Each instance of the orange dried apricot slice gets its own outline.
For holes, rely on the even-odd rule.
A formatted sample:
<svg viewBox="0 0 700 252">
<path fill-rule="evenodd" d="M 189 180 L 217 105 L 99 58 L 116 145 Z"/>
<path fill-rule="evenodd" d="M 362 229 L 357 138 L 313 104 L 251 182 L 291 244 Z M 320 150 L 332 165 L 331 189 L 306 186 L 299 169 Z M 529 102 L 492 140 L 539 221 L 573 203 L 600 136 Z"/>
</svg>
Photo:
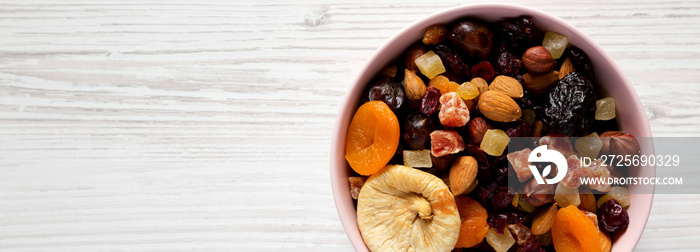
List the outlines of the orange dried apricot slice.
<svg viewBox="0 0 700 252">
<path fill-rule="evenodd" d="M 360 106 L 353 117 L 346 136 L 345 157 L 352 169 L 361 175 L 371 175 L 387 165 L 395 153 L 398 147 L 400 134 L 400 128 L 398 120 L 396 116 L 388 106 L 383 101 L 369 101 Z"/>
<path fill-rule="evenodd" d="M 558 210 L 554 224 L 551 231 L 553 244 L 556 251 L 579 252 L 600 252 L 601 250 L 600 238 L 598 230 L 590 219 L 574 205 L 570 205 L 566 207 Z"/>
<path fill-rule="evenodd" d="M 466 196 L 456 196 L 455 200 L 462 223 L 461 222 L 460 233 L 455 247 L 462 248 L 467 248 L 472 247 L 480 243 L 485 238 L 489 228 L 487 221 L 488 215 L 485 209 L 480 204 L 480 203 Z"/>
</svg>

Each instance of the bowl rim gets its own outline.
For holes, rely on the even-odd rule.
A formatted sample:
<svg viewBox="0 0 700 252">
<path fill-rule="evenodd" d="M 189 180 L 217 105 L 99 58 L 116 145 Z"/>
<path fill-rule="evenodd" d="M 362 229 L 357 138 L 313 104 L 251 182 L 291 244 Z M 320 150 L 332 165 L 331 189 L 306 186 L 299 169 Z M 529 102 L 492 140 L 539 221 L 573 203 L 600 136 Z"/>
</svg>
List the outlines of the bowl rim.
<svg viewBox="0 0 700 252">
<path fill-rule="evenodd" d="M 585 33 L 576 27 L 562 19 L 538 9 L 518 4 L 502 3 L 477 3 L 473 4 L 464 4 L 448 8 L 435 12 L 417 20 L 397 32 L 376 49 L 360 70 L 356 74 L 344 96 L 335 121 L 331 144 L 330 165 L 331 184 L 334 201 L 342 226 L 352 245 L 356 251 L 368 251 L 357 226 L 356 217 L 351 219 L 355 222 L 343 217 L 354 214 L 352 200 L 349 196 L 349 187 L 347 182 L 337 181 L 340 170 L 348 168 L 340 151 L 333 151 L 338 148 L 344 149 L 343 145 L 347 129 L 351 116 L 345 115 L 345 111 L 350 107 L 355 107 L 357 102 L 356 95 L 364 89 L 366 83 L 360 83 L 367 73 L 371 71 L 376 71 L 373 67 L 378 64 L 378 59 L 386 49 L 413 30 L 435 24 L 430 22 L 444 15 L 453 15 L 459 18 L 460 13 L 472 11 L 476 9 L 493 9 L 516 10 L 526 15 L 531 15 L 551 20 L 580 37 L 583 43 L 590 45 L 599 52 L 605 62 L 609 63 L 612 72 L 618 73 L 618 77 L 622 80 L 622 84 L 631 95 L 631 99 L 625 101 L 631 102 L 633 107 L 637 108 L 634 118 L 643 118 L 643 123 L 637 126 L 638 131 L 644 133 L 641 135 L 651 137 L 651 131 L 649 123 L 640 100 L 631 83 L 617 63 L 602 47 Z M 613 251 L 633 251 L 639 241 L 647 223 L 651 210 L 654 194 L 650 193 L 640 196 L 648 200 L 636 204 L 635 208 L 642 209 L 641 213 L 644 218 L 641 228 L 629 229 L 622 235 L 628 241 L 635 241 L 625 248 L 613 246 Z M 615 240 L 619 239 L 620 235 L 616 235 Z M 347 195 L 341 199 L 342 194 Z M 655 171 L 651 175 L 655 175 Z"/>
</svg>

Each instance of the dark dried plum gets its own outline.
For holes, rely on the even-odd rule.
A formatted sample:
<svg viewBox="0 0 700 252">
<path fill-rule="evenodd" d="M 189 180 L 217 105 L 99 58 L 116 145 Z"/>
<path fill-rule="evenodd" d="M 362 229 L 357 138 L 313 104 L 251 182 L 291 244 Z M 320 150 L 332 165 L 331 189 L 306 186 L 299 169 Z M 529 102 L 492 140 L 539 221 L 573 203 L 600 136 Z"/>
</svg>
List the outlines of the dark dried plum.
<svg viewBox="0 0 700 252">
<path fill-rule="evenodd" d="M 368 101 L 378 100 L 382 101 L 388 105 L 397 116 L 401 116 L 400 115 L 403 109 L 408 103 L 405 93 L 404 88 L 401 83 L 393 81 L 387 78 L 380 78 L 380 79 L 373 81 L 366 89 L 364 100 L 370 100 Z"/>
<path fill-rule="evenodd" d="M 493 32 L 481 23 L 470 20 L 466 20 L 460 22 L 453 26 L 448 35 L 448 39 L 454 44 L 467 53 L 470 58 L 478 58 L 483 60 L 487 59 L 493 46 Z"/>
<path fill-rule="evenodd" d="M 441 93 L 439 89 L 434 87 L 430 86 L 426 88 L 426 92 L 421 100 L 420 110 L 423 114 L 427 116 L 431 116 L 438 112 L 440 107 L 439 98 L 441 97 Z"/>
<path fill-rule="evenodd" d="M 533 18 L 529 16 L 520 16 L 515 18 L 509 19 L 501 22 L 500 25 L 499 35 L 502 40 L 502 44 L 506 50 L 513 50 L 519 52 L 521 52 L 528 48 L 535 43 L 535 39 L 538 35 Z"/>
<path fill-rule="evenodd" d="M 542 118 L 547 127 L 551 130 L 555 132 L 570 136 L 578 137 L 586 135 L 590 132 L 594 120 L 596 97 L 594 88 L 590 81 L 582 74 L 578 72 L 574 72 L 561 79 L 549 92 L 547 101 L 545 104 Z"/>
<path fill-rule="evenodd" d="M 435 50 L 436 54 L 440 57 L 443 63 L 446 68 L 447 72 L 442 73 L 452 81 L 459 83 L 461 83 L 468 80 L 469 76 L 469 68 L 459 56 L 453 50 L 448 47 L 444 45 L 436 45 Z"/>
<path fill-rule="evenodd" d="M 595 80 L 595 75 L 592 64 L 587 54 L 580 49 L 572 45 L 567 51 L 573 65 L 576 70 L 583 73 L 591 80 Z"/>
<path fill-rule="evenodd" d="M 432 122 L 430 118 L 418 112 L 414 112 L 409 114 L 406 118 L 403 128 L 402 132 L 402 136 L 411 149 L 415 150 L 430 149 L 430 133 L 433 131 Z"/>
<path fill-rule="evenodd" d="M 629 221 L 629 215 L 619 203 L 614 198 L 603 203 L 600 207 L 598 213 L 598 219 L 599 223 L 603 229 L 609 232 L 614 232 L 618 230 L 624 230 L 628 227 Z"/>
</svg>

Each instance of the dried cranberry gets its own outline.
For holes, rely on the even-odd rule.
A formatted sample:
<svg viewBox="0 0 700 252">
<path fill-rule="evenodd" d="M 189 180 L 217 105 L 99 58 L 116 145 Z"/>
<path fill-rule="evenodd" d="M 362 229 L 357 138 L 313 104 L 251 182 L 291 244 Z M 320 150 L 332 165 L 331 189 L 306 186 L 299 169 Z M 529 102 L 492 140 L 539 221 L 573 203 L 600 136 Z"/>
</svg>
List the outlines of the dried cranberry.
<svg viewBox="0 0 700 252">
<path fill-rule="evenodd" d="M 500 74 L 504 75 L 513 76 L 518 76 L 520 73 L 521 62 L 520 59 L 511 53 L 506 51 L 500 54 L 497 59 L 497 66 L 499 70 Z"/>
<path fill-rule="evenodd" d="M 480 202 L 483 207 L 488 209 L 489 207 L 490 202 L 498 186 L 496 183 L 490 183 L 486 185 L 478 185 L 476 189 L 475 190 L 475 199 Z"/>
<path fill-rule="evenodd" d="M 497 73 L 494 69 L 492 65 L 487 61 L 484 61 L 480 63 L 471 68 L 471 76 L 474 78 L 478 77 L 482 78 L 488 82 L 490 82 L 496 77 Z"/>
<path fill-rule="evenodd" d="M 514 123 L 511 127 L 506 130 L 506 134 L 511 138 L 516 137 L 526 137 L 530 136 L 530 126 L 522 121 L 517 121 L 519 122 Z"/>
<path fill-rule="evenodd" d="M 420 110 L 424 115 L 429 116 L 433 115 L 439 111 L 440 105 L 439 101 L 441 94 L 440 90 L 432 86 L 426 87 L 426 91 L 421 101 Z"/>
<path fill-rule="evenodd" d="M 590 80 L 595 80 L 595 74 L 593 70 L 592 64 L 587 54 L 580 49 L 574 46 L 572 46 L 568 49 L 568 53 L 572 63 L 577 71 L 584 73 Z"/>
<path fill-rule="evenodd" d="M 507 218 L 506 214 L 502 213 L 492 213 L 494 214 L 489 214 L 488 222 L 491 226 L 498 234 L 502 234 L 507 224 Z"/>
<path fill-rule="evenodd" d="M 491 206 L 496 209 L 503 209 L 509 206 L 511 203 L 515 193 L 513 189 L 509 187 L 499 187 L 496 191 L 493 197 L 492 196 Z"/>
<path fill-rule="evenodd" d="M 382 101 L 388 105 L 396 115 L 400 115 L 403 109 L 408 103 L 405 93 L 403 85 L 388 78 L 381 78 L 376 80 L 369 85 L 366 90 L 363 99 L 371 101 L 378 100 Z"/>
<path fill-rule="evenodd" d="M 535 243 L 527 244 L 526 244 L 522 246 L 522 250 L 518 250 L 518 251 L 527 252 L 545 252 L 545 251 L 542 247 L 539 242 L 533 242 Z"/>
<path fill-rule="evenodd" d="M 430 144 L 430 133 L 433 131 L 432 122 L 430 118 L 420 113 L 412 112 L 406 118 L 402 133 L 402 137 L 410 147 L 411 149 L 416 150 L 420 150 L 429 148 Z"/>
<path fill-rule="evenodd" d="M 467 144 L 464 151 L 466 155 L 474 157 L 477 161 L 478 166 L 481 167 L 490 167 L 489 164 L 488 159 L 486 155 L 482 149 L 473 144 Z"/>
<path fill-rule="evenodd" d="M 605 230 L 612 233 L 618 230 L 624 230 L 628 227 L 629 221 L 629 216 L 625 209 L 614 199 L 611 199 L 602 204 L 598 212 L 598 217 L 599 223 L 603 228 Z"/>
<path fill-rule="evenodd" d="M 453 50 L 448 47 L 444 45 L 438 45 L 434 48 L 436 53 L 441 59 L 446 68 L 447 72 L 442 73 L 451 80 L 456 82 L 461 83 L 465 81 L 469 78 L 469 68 L 459 56 Z"/>
<path fill-rule="evenodd" d="M 507 212 L 507 217 L 508 221 L 506 221 L 510 224 L 523 223 L 524 221 L 524 215 L 518 211 L 512 210 Z"/>
</svg>

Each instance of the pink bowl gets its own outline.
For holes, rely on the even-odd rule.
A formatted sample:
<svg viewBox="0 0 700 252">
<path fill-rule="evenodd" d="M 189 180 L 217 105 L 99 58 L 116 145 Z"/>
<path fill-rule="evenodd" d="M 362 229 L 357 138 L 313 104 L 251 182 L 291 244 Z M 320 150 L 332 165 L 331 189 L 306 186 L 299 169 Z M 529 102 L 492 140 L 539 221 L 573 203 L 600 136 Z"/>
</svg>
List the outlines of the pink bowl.
<svg viewBox="0 0 700 252">
<path fill-rule="evenodd" d="M 538 27 L 545 31 L 554 31 L 566 35 L 570 43 L 575 45 L 587 53 L 595 69 L 599 88 L 616 99 L 618 120 L 621 130 L 638 137 L 652 137 L 647 118 L 638 97 L 631 84 L 623 75 L 619 67 L 607 53 L 589 37 L 572 25 L 552 15 L 533 8 L 511 4 L 496 4 L 490 3 L 459 6 L 435 13 L 410 25 L 391 38 L 375 52 L 357 76 L 344 99 L 336 121 L 331 148 L 331 179 L 334 199 L 341 222 L 354 248 L 358 251 L 369 251 L 364 243 L 357 224 L 356 210 L 350 195 L 348 179 L 352 171 L 344 158 L 346 130 L 354 113 L 359 105 L 360 95 L 367 83 L 387 64 L 398 58 L 404 50 L 422 37 L 422 33 L 428 26 L 441 23 L 446 24 L 470 16 L 489 22 L 522 15 L 529 15 L 533 17 Z M 631 195 L 632 204 L 628 210 L 630 217 L 630 225 L 624 233 L 613 238 L 612 251 L 633 251 L 644 230 L 651 209 L 653 193 Z M 655 176 L 655 169 L 639 169 L 630 174 L 634 176 Z"/>
</svg>

